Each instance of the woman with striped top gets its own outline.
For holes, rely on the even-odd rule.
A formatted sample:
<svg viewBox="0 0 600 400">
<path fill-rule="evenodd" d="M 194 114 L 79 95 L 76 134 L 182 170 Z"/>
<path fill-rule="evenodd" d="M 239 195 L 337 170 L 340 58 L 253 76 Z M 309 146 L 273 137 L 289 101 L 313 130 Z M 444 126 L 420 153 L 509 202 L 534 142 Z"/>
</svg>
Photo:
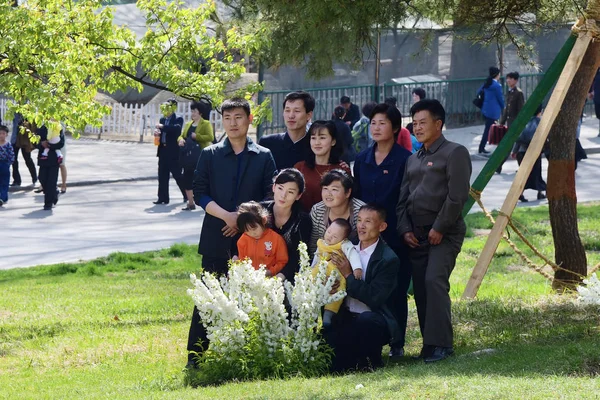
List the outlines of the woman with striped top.
<svg viewBox="0 0 600 400">
<path fill-rule="evenodd" d="M 343 170 L 338 169 L 327 172 L 323 177 L 321 181 L 321 192 L 323 201 L 318 203 L 313 206 L 310 214 L 312 222 L 312 229 L 309 250 L 313 255 L 317 246 L 317 240 L 324 237 L 325 232 L 330 223 L 336 219 L 341 218 L 347 220 L 353 228 L 349 238 L 355 245 L 358 241 L 356 229 L 356 221 L 360 207 L 365 204 L 363 201 L 352 197 L 352 190 L 354 183 L 353 178 Z"/>
</svg>

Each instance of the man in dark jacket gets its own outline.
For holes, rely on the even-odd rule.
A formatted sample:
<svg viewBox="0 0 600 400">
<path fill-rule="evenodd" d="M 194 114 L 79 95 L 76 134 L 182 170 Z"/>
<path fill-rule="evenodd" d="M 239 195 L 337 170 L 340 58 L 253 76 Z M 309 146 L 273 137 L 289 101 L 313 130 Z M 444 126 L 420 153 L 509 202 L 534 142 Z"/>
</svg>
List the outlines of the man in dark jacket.
<svg viewBox="0 0 600 400">
<path fill-rule="evenodd" d="M 157 149 L 158 165 L 158 199 L 153 204 L 168 204 L 170 200 L 169 193 L 169 185 L 170 175 L 172 174 L 183 196 L 183 201 L 187 202 L 187 197 L 181 183 L 182 169 L 179 163 L 179 152 L 178 139 L 181 134 L 183 123 L 183 118 L 176 116 L 175 112 L 177 107 L 177 103 L 175 99 L 170 99 L 161 105 L 161 110 L 164 116 L 156 126 L 155 135 L 161 139 Z"/>
<path fill-rule="evenodd" d="M 354 279 L 349 261 L 342 255 L 332 254 L 332 260 L 346 280 L 347 297 L 330 332 L 324 332 L 327 341 L 334 350 L 335 354 L 332 370 L 337 371 L 356 368 L 377 368 L 383 366 L 382 355 L 382 347 L 386 344 L 394 341 L 399 334 L 399 326 L 393 312 L 396 299 L 395 294 L 398 278 L 399 260 L 394 252 L 379 236 L 387 227 L 385 209 L 376 205 L 370 204 L 361 207 L 357 219 L 357 227 L 359 242 L 356 248 L 360 256 L 363 272 L 363 280 Z"/>
<path fill-rule="evenodd" d="M 358 105 L 352 103 L 348 96 L 342 96 L 340 100 L 340 104 L 346 109 L 346 115 L 344 118 L 344 122 L 350 127 L 354 127 L 355 123 L 361 118 L 361 114 Z"/>
<path fill-rule="evenodd" d="M 411 109 L 415 135 L 423 147 L 409 158 L 406 165 L 397 208 L 398 224 L 398 234 L 410 248 L 409 255 L 411 263 L 414 294 L 421 333 L 423 337 L 423 348 L 420 355 L 428 363 L 442 360 L 453 354 L 453 333 L 451 319 L 451 306 L 449 278 L 464 240 L 466 226 L 462 217 L 462 209 L 469 196 L 470 176 L 472 169 L 469 152 L 464 146 L 446 140 L 442 134 L 442 128 L 445 121 L 445 110 L 438 100 L 426 99 L 414 104 Z"/>
<path fill-rule="evenodd" d="M 506 96 L 506 104 L 499 122 L 500 125 L 505 125 L 509 128 L 518 115 L 525 103 L 524 95 L 522 91 L 518 86 L 518 81 L 520 76 L 518 72 L 509 72 L 506 77 L 506 82 L 509 89 Z M 501 174 L 503 163 L 497 168 L 496 173 Z"/>
<path fill-rule="evenodd" d="M 57 204 L 58 200 L 58 192 L 56 188 L 59 170 L 59 162 L 56 151 L 62 148 L 65 143 L 64 133 L 61 129 L 59 142 L 53 144 L 48 141 L 48 130 L 46 124 L 37 130 L 37 135 L 39 136 L 38 153 L 38 158 L 39 174 L 38 178 L 41 186 L 44 192 L 44 210 L 51 210 L 53 206 Z M 42 157 L 44 149 L 50 149 L 47 157 Z"/>
<path fill-rule="evenodd" d="M 315 107 L 315 100 L 309 93 L 302 91 L 295 91 L 287 94 L 284 99 L 283 106 L 283 113 L 287 132 L 266 135 L 260 138 L 259 145 L 266 147 L 271 151 L 276 164 L 277 169 L 280 170 L 293 167 L 297 162 L 305 161 L 311 152 L 310 145 L 310 138 L 307 134 L 307 126 L 313 115 L 313 111 Z"/>
<path fill-rule="evenodd" d="M 227 263 L 237 252 L 237 240 L 240 236 L 237 227 L 237 207 L 242 203 L 250 201 L 261 201 L 271 195 L 272 181 L 275 171 L 275 163 L 269 150 L 255 143 L 246 135 L 252 119 L 249 103 L 241 98 L 226 100 L 221 106 L 223 125 L 227 138 L 221 142 L 203 149 L 200 156 L 194 177 L 194 201 L 205 210 L 206 214 L 203 221 L 198 251 L 202 256 L 202 266 L 204 271 L 213 272 L 219 275 L 225 274 L 228 267 Z M 191 352 L 188 356 L 188 367 L 195 367 L 195 354 L 202 354 L 202 348 L 207 348 L 208 342 L 205 328 L 201 323 L 198 311 L 194 308 L 189 334 L 187 350 Z"/>
</svg>

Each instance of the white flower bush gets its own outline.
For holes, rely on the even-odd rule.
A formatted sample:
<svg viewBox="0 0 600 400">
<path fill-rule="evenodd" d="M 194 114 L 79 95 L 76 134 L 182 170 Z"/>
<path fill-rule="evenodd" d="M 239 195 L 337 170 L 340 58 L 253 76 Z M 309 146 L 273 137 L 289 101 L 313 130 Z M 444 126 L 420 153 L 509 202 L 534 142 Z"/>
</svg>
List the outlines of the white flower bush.
<svg viewBox="0 0 600 400">
<path fill-rule="evenodd" d="M 228 277 L 217 278 L 205 271 L 199 280 L 195 275 L 189 275 L 194 288 L 187 290 L 198 309 L 211 343 L 199 360 L 199 371 L 202 383 L 213 383 L 233 379 L 237 380 L 263 378 L 274 376 L 312 375 L 324 372 L 328 367 L 332 351 L 321 343 L 319 317 L 323 305 L 343 298 L 347 294 L 341 290 L 331 296 L 331 289 L 337 279 L 336 273 L 326 278 L 327 261 L 319 262 L 317 277 L 313 277 L 306 245 L 300 242 L 300 270 L 296 275 L 294 284 L 265 276 L 265 270 L 263 266 L 258 270 L 254 269 L 249 259 L 230 262 Z M 284 287 L 292 310 L 290 317 L 284 304 Z"/>
<path fill-rule="evenodd" d="M 584 285 L 578 286 L 577 290 L 579 294 L 578 301 L 583 304 L 600 305 L 600 281 L 595 273 L 588 279 L 583 280 Z"/>
</svg>

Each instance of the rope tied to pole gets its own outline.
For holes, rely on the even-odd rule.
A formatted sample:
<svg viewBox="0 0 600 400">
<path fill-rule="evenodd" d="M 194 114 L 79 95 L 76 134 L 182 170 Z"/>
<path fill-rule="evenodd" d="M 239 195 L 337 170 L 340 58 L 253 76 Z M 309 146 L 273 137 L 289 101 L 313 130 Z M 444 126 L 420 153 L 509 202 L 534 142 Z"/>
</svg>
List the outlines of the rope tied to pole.
<svg viewBox="0 0 600 400">
<path fill-rule="evenodd" d="M 600 19 L 600 5 L 595 5 L 595 9 L 589 6 L 585 13 L 586 17 L 580 17 L 572 28 L 573 34 L 579 36 L 583 36 L 587 34 L 592 37 L 593 42 L 599 38 L 600 38 L 600 29 L 595 21 Z"/>
<path fill-rule="evenodd" d="M 554 271 L 561 268 L 546 257 L 529 241 L 524 236 L 515 226 L 512 220 L 511 216 L 499 210 L 499 215 L 505 216 L 508 220 L 508 224 L 528 247 L 539 257 L 546 263 L 542 266 L 535 264 L 523 251 L 522 252 L 510 238 L 507 231 L 502 233 L 504 239 L 518 256 L 519 255 L 529 268 L 531 268 L 552 282 L 553 277 L 543 269 L 545 265 L 549 265 Z M 482 192 L 471 187 L 469 192 L 471 196 L 478 204 L 492 224 L 495 224 L 495 219 L 482 203 L 481 196 Z"/>
</svg>

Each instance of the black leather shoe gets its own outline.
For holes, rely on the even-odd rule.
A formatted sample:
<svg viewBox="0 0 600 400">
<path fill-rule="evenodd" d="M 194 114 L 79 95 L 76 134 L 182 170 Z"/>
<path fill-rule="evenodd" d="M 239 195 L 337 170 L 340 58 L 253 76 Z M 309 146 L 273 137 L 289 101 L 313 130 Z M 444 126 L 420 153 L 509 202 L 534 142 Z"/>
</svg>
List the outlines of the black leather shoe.
<svg viewBox="0 0 600 400">
<path fill-rule="evenodd" d="M 433 352 L 434 348 L 434 346 L 426 345 L 424 345 L 421 350 L 419 354 L 419 355 L 410 357 L 414 360 L 420 360 L 431 356 Z"/>
<path fill-rule="evenodd" d="M 189 203 L 186 207 L 182 208 L 182 210 L 187 211 L 191 211 L 196 209 L 196 208 L 195 204 L 190 205 Z"/>
<path fill-rule="evenodd" d="M 52 210 L 52 206 L 50 205 L 46 205 L 42 208 L 45 210 Z"/>
<path fill-rule="evenodd" d="M 537 199 L 540 200 L 546 199 L 546 195 L 542 192 L 540 190 L 537 195 Z"/>
<path fill-rule="evenodd" d="M 158 200 L 156 201 L 154 201 L 153 204 L 158 205 L 162 204 L 166 205 L 170 203 L 168 201 L 164 201 Z"/>
<path fill-rule="evenodd" d="M 198 367 L 196 363 L 194 361 L 190 360 L 189 360 L 186 365 L 185 368 L 187 370 L 193 370 L 198 369 Z"/>
<path fill-rule="evenodd" d="M 391 347 L 391 349 L 389 353 L 389 357 L 392 358 L 400 358 L 404 357 L 404 349 L 401 347 Z"/>
<path fill-rule="evenodd" d="M 528 199 L 525 198 L 524 195 L 522 195 L 519 197 L 519 201 L 524 202 L 528 202 Z"/>
<path fill-rule="evenodd" d="M 18 187 L 22 185 L 21 184 L 20 182 L 13 182 L 10 186 L 14 187 Z"/>
<path fill-rule="evenodd" d="M 445 359 L 451 356 L 454 352 L 453 348 L 451 347 L 435 347 L 431 356 L 425 358 L 424 361 L 426 363 L 431 363 L 440 361 Z"/>
<path fill-rule="evenodd" d="M 490 152 L 484 149 L 482 150 L 481 151 L 480 149 L 479 154 L 489 154 Z"/>
<path fill-rule="evenodd" d="M 497 174 L 501 174 L 502 172 L 502 165 L 500 166 L 496 169 L 496 172 Z"/>
</svg>

